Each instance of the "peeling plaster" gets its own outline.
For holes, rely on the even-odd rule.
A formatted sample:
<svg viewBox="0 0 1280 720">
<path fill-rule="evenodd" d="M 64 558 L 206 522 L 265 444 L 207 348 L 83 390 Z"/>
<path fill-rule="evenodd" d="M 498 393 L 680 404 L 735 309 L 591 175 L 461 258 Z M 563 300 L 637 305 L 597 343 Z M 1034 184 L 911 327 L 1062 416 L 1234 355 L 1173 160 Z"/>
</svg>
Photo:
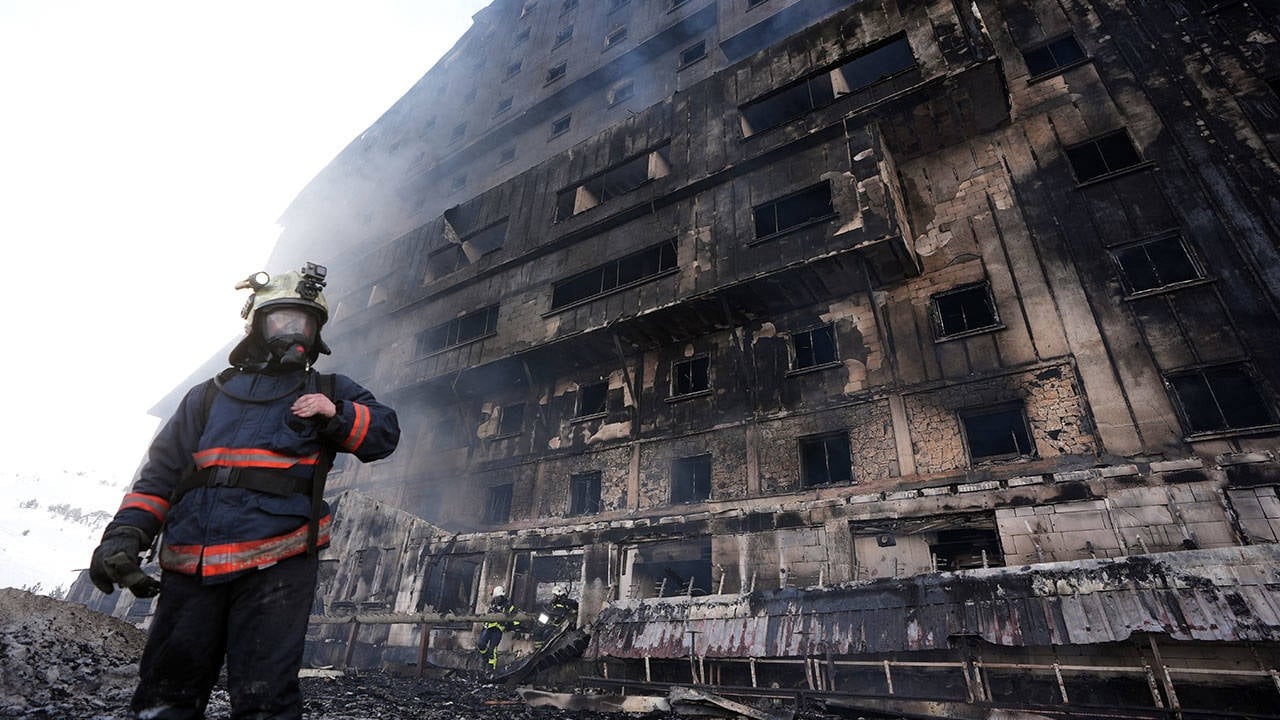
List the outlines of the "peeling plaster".
<svg viewBox="0 0 1280 720">
<path fill-rule="evenodd" d="M 586 443 L 590 445 L 595 443 L 626 439 L 630 436 L 632 424 L 630 420 L 616 423 L 608 423 L 601 426 L 597 431 L 586 438 Z"/>
</svg>

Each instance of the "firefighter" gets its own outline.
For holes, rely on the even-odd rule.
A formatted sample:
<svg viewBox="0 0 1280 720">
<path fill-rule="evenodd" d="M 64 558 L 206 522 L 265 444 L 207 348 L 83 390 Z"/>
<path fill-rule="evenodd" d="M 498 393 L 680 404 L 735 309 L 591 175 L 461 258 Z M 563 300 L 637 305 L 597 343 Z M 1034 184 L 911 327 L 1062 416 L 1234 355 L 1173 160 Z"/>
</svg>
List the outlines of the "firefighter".
<svg viewBox="0 0 1280 720">
<path fill-rule="evenodd" d="M 553 589 L 551 600 L 547 603 L 538 618 L 539 625 L 533 635 L 534 641 L 539 644 L 544 643 L 558 632 L 564 625 L 576 623 L 578 608 L 578 602 L 569 597 L 567 588 L 563 585 L 556 585 Z"/>
<path fill-rule="evenodd" d="M 319 549 L 329 544 L 330 513 L 323 499 L 323 481 L 335 452 L 351 453 L 366 463 L 392 454 L 400 433 L 395 412 L 346 375 L 318 375 L 311 367 L 321 353 L 330 353 L 319 332 L 329 315 L 323 293 L 326 269 L 307 262 L 302 270 L 272 277 L 260 272 L 236 286 L 254 291 L 241 314 L 247 321 L 245 338 L 230 352 L 230 368 L 190 390 L 153 442 L 130 490 L 93 553 L 89 576 L 96 587 L 110 595 L 117 584 L 144 598 L 159 594 L 131 708 L 136 717 L 163 720 L 201 718 L 225 658 L 232 717 L 290 719 L 303 716 L 298 674 L 316 585 Z M 140 557 L 162 530 L 159 582 L 140 571 Z"/>
<path fill-rule="evenodd" d="M 503 633 L 509 630 L 514 630 L 520 627 L 520 622 L 513 620 L 489 621 L 485 623 L 477 644 L 477 649 L 489 667 L 490 671 L 496 670 L 497 660 L 497 647 L 501 642 Z M 488 610 L 488 615 L 504 615 L 509 617 L 513 616 L 519 612 L 518 608 L 510 602 L 506 595 L 505 589 L 501 586 L 495 586 L 492 591 L 492 597 Z"/>
</svg>

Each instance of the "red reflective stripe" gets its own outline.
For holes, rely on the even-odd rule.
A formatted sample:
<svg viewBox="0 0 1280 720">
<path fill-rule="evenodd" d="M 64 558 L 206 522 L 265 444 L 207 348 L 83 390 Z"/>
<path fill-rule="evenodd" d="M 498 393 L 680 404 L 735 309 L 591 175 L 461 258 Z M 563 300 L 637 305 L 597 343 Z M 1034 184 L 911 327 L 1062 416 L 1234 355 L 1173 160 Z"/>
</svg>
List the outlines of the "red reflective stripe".
<svg viewBox="0 0 1280 720">
<path fill-rule="evenodd" d="M 139 508 L 147 511 L 162 521 L 165 519 L 170 505 L 166 500 L 160 497 L 141 493 L 130 493 L 125 496 L 119 509 Z"/>
<path fill-rule="evenodd" d="M 197 452 L 193 456 L 197 468 L 202 469 L 215 466 L 243 467 L 286 468 L 296 465 L 315 465 L 318 460 L 318 453 L 303 457 L 292 456 L 264 449 L 250 448 L 220 448 L 211 448 Z"/>
<path fill-rule="evenodd" d="M 163 569 L 188 574 L 198 574 L 207 577 L 260 567 L 306 552 L 308 526 L 304 525 L 293 532 L 271 538 L 210 546 L 190 545 L 171 546 L 166 544 L 161 549 L 161 565 Z M 331 520 L 330 515 L 320 519 L 319 545 L 325 545 L 330 539 L 328 531 Z"/>
<path fill-rule="evenodd" d="M 367 436 L 370 425 L 371 414 L 367 406 L 357 403 L 351 402 L 355 416 L 350 433 L 343 443 L 343 447 L 349 451 L 354 451 L 359 448 Z"/>
</svg>

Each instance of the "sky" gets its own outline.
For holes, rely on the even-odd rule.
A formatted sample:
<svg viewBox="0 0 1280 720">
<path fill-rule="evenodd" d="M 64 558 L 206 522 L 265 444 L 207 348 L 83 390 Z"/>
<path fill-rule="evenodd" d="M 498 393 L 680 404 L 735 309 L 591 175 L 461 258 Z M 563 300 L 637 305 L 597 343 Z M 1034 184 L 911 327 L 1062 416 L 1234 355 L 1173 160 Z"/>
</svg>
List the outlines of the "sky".
<svg viewBox="0 0 1280 720">
<path fill-rule="evenodd" d="M 4 309 L 4 411 L 0 413 L 0 472 L 41 472 L 74 483 L 76 477 L 117 478 L 127 484 L 160 422 L 146 411 L 244 330 L 238 313 L 247 295 L 232 286 L 256 270 L 287 271 L 263 266 L 280 231 L 275 221 L 305 184 L 412 86 L 455 43 L 488 0 L 217 0 L 0 0 L 0 296 Z"/>
</svg>

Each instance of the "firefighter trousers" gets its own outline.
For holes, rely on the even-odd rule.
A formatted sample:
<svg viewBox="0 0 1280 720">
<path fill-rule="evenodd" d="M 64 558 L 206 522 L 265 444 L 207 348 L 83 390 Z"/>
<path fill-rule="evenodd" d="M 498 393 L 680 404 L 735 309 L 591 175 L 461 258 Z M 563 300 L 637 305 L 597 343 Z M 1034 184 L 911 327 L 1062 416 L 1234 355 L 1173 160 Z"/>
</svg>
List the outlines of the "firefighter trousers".
<svg viewBox="0 0 1280 720">
<path fill-rule="evenodd" d="M 302 701 L 297 674 L 302 661 L 306 630 L 316 585 L 318 558 L 313 553 L 291 557 L 267 568 L 250 571 L 222 584 L 202 585 L 198 577 L 171 572 L 163 573 L 161 591 L 140 668 L 141 680 L 130 705 L 137 719 L 186 720 L 204 718 L 204 710 L 225 658 L 232 720 L 296 720 L 302 717 Z"/>
</svg>

